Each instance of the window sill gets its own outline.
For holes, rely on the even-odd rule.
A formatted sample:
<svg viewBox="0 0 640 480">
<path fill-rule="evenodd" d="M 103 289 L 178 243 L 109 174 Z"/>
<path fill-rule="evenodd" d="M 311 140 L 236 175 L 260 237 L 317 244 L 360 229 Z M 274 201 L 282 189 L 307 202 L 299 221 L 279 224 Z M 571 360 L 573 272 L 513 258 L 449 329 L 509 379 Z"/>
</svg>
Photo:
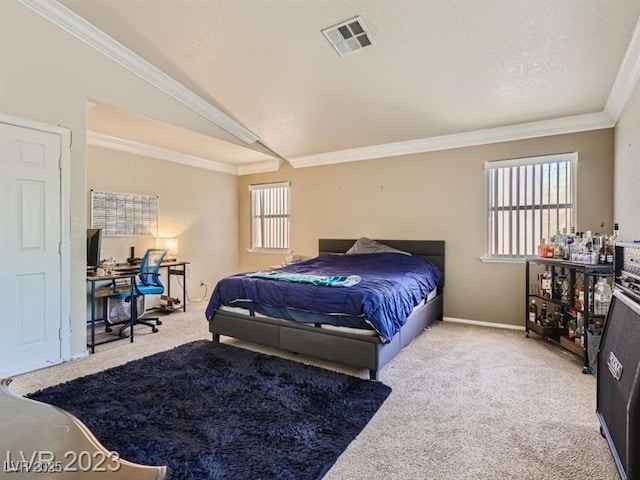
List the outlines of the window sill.
<svg viewBox="0 0 640 480">
<path fill-rule="evenodd" d="M 259 253 L 278 254 L 291 254 L 293 250 L 287 249 L 253 249 L 249 248 L 245 250 L 250 253 Z"/>
<path fill-rule="evenodd" d="M 511 258 L 507 257 L 501 258 L 503 257 L 496 257 L 484 256 L 478 258 L 485 263 L 498 263 L 517 264 L 521 264 L 525 263 L 525 257 L 515 257 Z"/>
</svg>

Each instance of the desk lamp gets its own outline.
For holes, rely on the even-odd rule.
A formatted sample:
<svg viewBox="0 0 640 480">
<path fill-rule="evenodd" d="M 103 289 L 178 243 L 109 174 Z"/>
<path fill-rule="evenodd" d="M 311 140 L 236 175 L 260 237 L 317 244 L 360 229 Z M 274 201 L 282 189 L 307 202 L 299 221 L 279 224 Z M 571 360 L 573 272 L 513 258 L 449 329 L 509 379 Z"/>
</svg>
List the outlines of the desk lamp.
<svg viewBox="0 0 640 480">
<path fill-rule="evenodd" d="M 156 242 L 156 248 L 169 250 L 166 256 L 166 261 L 176 261 L 178 252 L 178 239 L 174 237 L 157 237 Z"/>
</svg>

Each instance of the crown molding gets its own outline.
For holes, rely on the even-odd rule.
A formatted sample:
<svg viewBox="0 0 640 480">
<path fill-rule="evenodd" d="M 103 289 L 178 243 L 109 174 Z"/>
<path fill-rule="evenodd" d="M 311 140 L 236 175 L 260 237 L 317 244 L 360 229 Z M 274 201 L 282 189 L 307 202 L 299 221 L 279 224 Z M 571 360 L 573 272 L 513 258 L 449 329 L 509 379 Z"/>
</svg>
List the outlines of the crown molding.
<svg viewBox="0 0 640 480">
<path fill-rule="evenodd" d="M 23 5 L 74 36 L 167 94 L 245 143 L 251 144 L 258 140 L 258 136 L 169 76 L 66 7 L 54 0 L 45 1 L 37 0 L 17 0 Z"/>
<path fill-rule="evenodd" d="M 241 165 L 238 168 L 238 176 L 261 173 L 274 172 L 279 170 L 281 166 L 282 160 L 278 159 L 273 159 L 267 161 L 256 163 Z"/>
<path fill-rule="evenodd" d="M 603 111 L 589 114 L 441 136 L 296 157 L 287 160 L 296 168 L 308 167 L 412 154 L 473 146 L 600 129 L 614 127 L 640 77 L 640 20 L 636 25 L 632 38 Z M 247 144 L 258 141 L 259 137 L 178 82 L 73 12 L 56 1 L 17 0 L 22 4 L 66 31 L 169 95 Z M 272 160 L 268 162 L 235 167 L 223 164 L 217 170 L 236 169 L 235 175 L 278 170 L 281 161 Z M 213 161 L 191 157 L 200 168 L 209 168 Z M 146 151 L 157 147 L 146 146 Z M 172 152 L 183 157 L 189 156 Z M 205 162 L 201 167 L 198 161 Z"/>
<path fill-rule="evenodd" d="M 518 140 L 608 128 L 614 127 L 615 122 L 604 112 L 595 113 L 542 121 L 519 124 L 475 131 L 379 145 L 290 158 L 289 162 L 296 168 L 308 167 L 365 160 L 460 148 Z"/>
<path fill-rule="evenodd" d="M 172 150 L 107 135 L 92 131 L 86 131 L 86 144 L 125 152 L 155 158 L 198 168 L 234 175 L 239 175 L 239 167 L 186 154 Z"/>
<path fill-rule="evenodd" d="M 640 78 L 640 18 L 637 23 L 628 48 L 625 54 L 605 107 L 605 111 L 616 123 L 619 118 L 631 95 Z"/>
</svg>

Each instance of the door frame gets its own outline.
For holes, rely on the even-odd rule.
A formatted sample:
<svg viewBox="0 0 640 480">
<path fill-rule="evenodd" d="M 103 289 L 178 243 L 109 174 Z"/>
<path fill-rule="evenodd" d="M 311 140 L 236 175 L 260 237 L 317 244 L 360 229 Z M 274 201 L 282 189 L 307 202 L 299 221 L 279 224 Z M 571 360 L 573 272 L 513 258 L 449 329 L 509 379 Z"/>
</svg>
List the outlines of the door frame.
<svg viewBox="0 0 640 480">
<path fill-rule="evenodd" d="M 60 136 L 60 205 L 60 230 L 61 234 L 60 245 L 60 308 L 60 362 L 71 359 L 71 328 L 70 269 L 70 181 L 71 147 L 72 135 L 70 129 L 64 127 L 47 124 L 5 114 L 0 113 L 0 122 L 18 127 L 50 133 Z"/>
</svg>

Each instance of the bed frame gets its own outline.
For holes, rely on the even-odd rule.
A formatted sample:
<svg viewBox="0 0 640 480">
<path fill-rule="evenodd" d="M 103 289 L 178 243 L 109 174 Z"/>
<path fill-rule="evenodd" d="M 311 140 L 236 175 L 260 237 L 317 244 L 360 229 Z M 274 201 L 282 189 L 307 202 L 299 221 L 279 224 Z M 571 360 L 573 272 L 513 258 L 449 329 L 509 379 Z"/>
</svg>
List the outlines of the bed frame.
<svg viewBox="0 0 640 480">
<path fill-rule="evenodd" d="M 320 328 L 313 325 L 271 318 L 259 317 L 220 310 L 216 311 L 209 321 L 209 330 L 212 334 L 214 343 L 219 343 L 222 335 L 336 362 L 344 363 L 356 367 L 369 369 L 371 380 L 378 380 L 379 370 L 435 320 L 443 317 L 443 286 L 439 286 L 437 296 L 414 311 L 408 318 L 406 323 L 396 335 L 387 343 L 382 343 L 378 336 L 368 336 Z M 387 245 L 435 263 L 444 273 L 445 257 L 445 241 L 391 240 L 378 240 Z M 319 253 L 344 253 L 355 243 L 355 239 L 319 239 Z"/>
</svg>

